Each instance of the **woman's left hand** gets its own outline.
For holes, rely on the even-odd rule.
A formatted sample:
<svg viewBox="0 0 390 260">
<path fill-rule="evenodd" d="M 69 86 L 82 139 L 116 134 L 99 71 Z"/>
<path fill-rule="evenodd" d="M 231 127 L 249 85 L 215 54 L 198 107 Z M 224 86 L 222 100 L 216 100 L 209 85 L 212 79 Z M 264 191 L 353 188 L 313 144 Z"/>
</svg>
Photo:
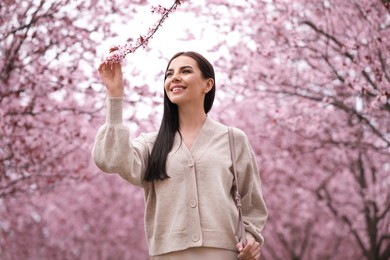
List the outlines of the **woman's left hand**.
<svg viewBox="0 0 390 260">
<path fill-rule="evenodd" d="M 251 238 L 247 238 L 247 244 L 243 249 L 241 242 L 239 243 L 237 243 L 236 247 L 240 253 L 238 255 L 238 259 L 245 260 L 259 260 L 260 258 L 261 253 L 259 241 L 258 243 L 254 238 L 250 237 Z"/>
</svg>

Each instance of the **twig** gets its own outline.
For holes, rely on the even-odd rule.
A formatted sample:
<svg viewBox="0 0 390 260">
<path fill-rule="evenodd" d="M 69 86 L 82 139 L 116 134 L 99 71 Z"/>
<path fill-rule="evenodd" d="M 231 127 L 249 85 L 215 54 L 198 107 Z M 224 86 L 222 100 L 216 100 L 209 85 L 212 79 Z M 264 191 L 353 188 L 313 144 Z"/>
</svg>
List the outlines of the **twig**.
<svg viewBox="0 0 390 260">
<path fill-rule="evenodd" d="M 125 59 L 126 55 L 130 53 L 134 53 L 136 50 L 142 46 L 145 47 L 156 32 L 162 25 L 165 20 L 166 20 L 170 13 L 172 13 L 176 10 L 177 6 L 181 4 L 184 0 L 175 0 L 174 4 L 169 8 L 165 8 L 160 5 L 157 7 L 152 7 L 152 13 L 156 13 L 161 14 L 161 18 L 155 23 L 156 24 L 149 29 L 147 35 L 145 36 L 140 35 L 138 39 L 136 40 L 136 44 L 134 45 L 131 43 L 127 43 L 123 45 L 119 45 L 111 47 L 109 51 L 110 53 L 106 59 L 105 57 L 105 62 L 112 63 L 116 63 L 121 62 Z"/>
</svg>

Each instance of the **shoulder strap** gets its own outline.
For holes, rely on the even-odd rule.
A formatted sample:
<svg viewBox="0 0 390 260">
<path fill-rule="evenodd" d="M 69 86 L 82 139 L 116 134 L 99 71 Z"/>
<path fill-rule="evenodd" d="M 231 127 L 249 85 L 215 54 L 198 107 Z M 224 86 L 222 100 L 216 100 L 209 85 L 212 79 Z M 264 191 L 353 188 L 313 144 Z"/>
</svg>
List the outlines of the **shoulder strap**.
<svg viewBox="0 0 390 260">
<path fill-rule="evenodd" d="M 239 193 L 239 188 L 237 175 L 236 168 L 236 160 L 235 151 L 234 136 L 232 127 L 228 128 L 229 141 L 232 163 L 232 168 L 234 177 L 233 184 L 233 195 L 238 211 L 239 215 L 238 217 L 238 221 L 235 234 L 237 240 L 242 243 L 242 244 L 244 248 L 247 242 L 246 239 L 245 229 L 242 216 L 242 210 L 241 197 Z"/>
</svg>

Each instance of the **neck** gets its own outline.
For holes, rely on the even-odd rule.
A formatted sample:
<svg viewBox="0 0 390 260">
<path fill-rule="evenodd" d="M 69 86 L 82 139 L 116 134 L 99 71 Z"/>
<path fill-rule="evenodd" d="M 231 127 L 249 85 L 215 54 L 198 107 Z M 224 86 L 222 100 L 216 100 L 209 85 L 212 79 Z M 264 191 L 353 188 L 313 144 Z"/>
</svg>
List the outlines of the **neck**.
<svg viewBox="0 0 390 260">
<path fill-rule="evenodd" d="M 184 109 L 179 107 L 179 125 L 180 131 L 193 131 L 197 129 L 201 128 L 207 116 L 202 106 L 201 109 Z"/>
</svg>

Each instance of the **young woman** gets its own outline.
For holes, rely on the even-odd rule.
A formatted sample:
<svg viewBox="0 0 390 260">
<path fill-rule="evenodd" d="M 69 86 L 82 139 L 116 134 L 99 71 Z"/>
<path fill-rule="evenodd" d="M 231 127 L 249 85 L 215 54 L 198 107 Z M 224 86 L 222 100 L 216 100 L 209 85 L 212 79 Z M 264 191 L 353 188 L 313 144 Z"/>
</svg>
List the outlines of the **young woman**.
<svg viewBox="0 0 390 260">
<path fill-rule="evenodd" d="M 145 133 L 129 143 L 129 130 L 122 123 L 122 103 L 124 88 L 121 65 L 101 63 L 98 70 L 108 93 L 107 103 L 108 111 L 105 124 L 98 131 L 93 151 L 93 157 L 96 164 L 102 171 L 118 174 L 127 181 L 144 189 L 145 201 L 145 225 L 150 257 L 157 260 L 172 259 L 184 260 L 199 259 L 259 259 L 263 238 L 260 233 L 267 219 L 267 211 L 262 195 L 261 184 L 254 154 L 246 136 L 241 130 L 234 127 L 236 163 L 247 242 L 245 246 L 235 240 L 235 231 L 238 218 L 237 209 L 231 193 L 233 178 L 228 132 L 228 127 L 213 120 L 207 114 L 212 106 L 215 94 L 215 78 L 213 66 L 201 55 L 195 52 L 180 52 L 173 56 L 167 67 L 164 82 L 164 113 L 159 133 Z"/>
</svg>

